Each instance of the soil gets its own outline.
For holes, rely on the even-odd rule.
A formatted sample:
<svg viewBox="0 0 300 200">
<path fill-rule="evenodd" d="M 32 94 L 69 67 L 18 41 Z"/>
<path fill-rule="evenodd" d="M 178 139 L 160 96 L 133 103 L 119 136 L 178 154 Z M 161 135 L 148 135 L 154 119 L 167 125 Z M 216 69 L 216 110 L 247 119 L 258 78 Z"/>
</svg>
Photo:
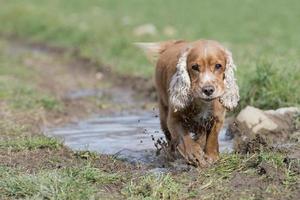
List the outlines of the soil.
<svg viewBox="0 0 300 200">
<path fill-rule="evenodd" d="M 262 161 L 259 165 L 254 168 L 253 174 L 235 173 L 230 181 L 230 188 L 234 191 L 234 195 L 238 195 L 239 197 L 243 197 L 243 196 L 247 197 L 252 196 L 258 199 L 283 199 L 283 195 L 288 199 L 298 197 L 300 196 L 299 185 L 294 185 L 293 188 L 290 188 L 291 191 L 288 193 L 280 194 L 281 186 L 284 182 L 286 176 L 284 168 L 289 166 L 287 165 L 280 168 L 276 168 L 270 164 Z M 277 190 L 277 194 L 270 191 Z M 267 178 L 262 179 L 263 176 Z M 268 191 L 270 192 L 265 192 Z"/>
<path fill-rule="evenodd" d="M 56 169 L 72 167 L 79 167 L 86 162 L 88 162 L 93 166 L 101 169 L 108 172 L 127 172 L 139 169 L 141 169 L 141 167 L 117 160 L 113 160 L 111 156 L 103 155 L 99 155 L 95 156 L 88 153 L 82 153 L 84 152 L 77 153 L 65 147 L 60 148 L 52 150 L 47 148 L 42 148 L 34 150 L 24 150 L 15 152 L 0 150 L 0 163 L 4 166 L 17 168 L 25 171 L 31 173 L 35 173 L 42 169 Z"/>
</svg>

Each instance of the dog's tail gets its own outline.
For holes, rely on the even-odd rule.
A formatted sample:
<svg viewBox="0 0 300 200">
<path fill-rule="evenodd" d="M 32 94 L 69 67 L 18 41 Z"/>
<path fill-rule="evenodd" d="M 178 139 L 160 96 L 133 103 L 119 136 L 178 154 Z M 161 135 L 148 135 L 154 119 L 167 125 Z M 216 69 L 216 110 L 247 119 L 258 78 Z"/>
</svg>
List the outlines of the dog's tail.
<svg viewBox="0 0 300 200">
<path fill-rule="evenodd" d="M 134 45 L 143 50 L 149 60 L 154 63 L 158 60 L 160 54 L 165 51 L 168 47 L 177 43 L 182 42 L 182 40 L 169 40 L 171 41 L 158 42 L 150 43 L 146 43 L 140 42 L 134 43 Z"/>
<path fill-rule="evenodd" d="M 134 43 L 134 45 L 141 49 L 146 55 L 149 60 L 154 63 L 156 62 L 158 58 L 161 51 L 161 43 L 158 42 L 152 43 L 136 42 L 138 43 Z"/>
</svg>

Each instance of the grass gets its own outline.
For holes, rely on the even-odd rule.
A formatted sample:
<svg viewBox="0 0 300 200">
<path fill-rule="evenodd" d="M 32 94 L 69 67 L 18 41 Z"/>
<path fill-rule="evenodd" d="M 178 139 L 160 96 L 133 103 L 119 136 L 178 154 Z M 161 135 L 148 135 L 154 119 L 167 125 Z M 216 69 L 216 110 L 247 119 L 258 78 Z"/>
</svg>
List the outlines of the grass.
<svg viewBox="0 0 300 200">
<path fill-rule="evenodd" d="M 22 85 L 18 82 L 15 86 L 11 85 L 10 84 L 11 90 L 11 94 L 8 95 L 8 99 L 9 99 L 13 108 L 18 109 L 28 110 L 34 108 L 39 108 L 39 107 L 43 108 L 47 110 L 57 110 L 61 109 L 61 105 L 59 105 L 59 101 L 53 97 L 50 96 L 45 94 L 41 94 L 31 87 L 30 86 Z"/>
<path fill-rule="evenodd" d="M 218 164 L 210 169 L 200 172 L 197 182 L 202 184 L 197 186 L 203 189 L 203 191 L 195 190 L 205 199 L 232 198 L 241 195 L 238 199 L 249 199 L 253 195 L 258 192 L 257 188 L 267 188 L 265 184 L 267 183 L 273 186 L 277 191 L 281 191 L 282 196 L 289 196 L 289 188 L 293 187 L 297 184 L 296 181 L 299 177 L 288 167 L 284 161 L 284 156 L 280 153 L 276 152 L 262 151 L 261 152 L 249 155 L 229 154 L 224 154 Z M 237 175 L 244 177 L 236 185 L 235 180 Z M 267 191 L 263 194 L 271 197 L 276 193 L 269 191 Z M 278 178 L 280 176 L 282 180 Z"/>
<path fill-rule="evenodd" d="M 157 41 L 176 38 L 183 38 L 189 40 L 194 40 L 200 38 L 209 38 L 219 40 L 231 49 L 238 67 L 237 76 L 241 91 L 241 106 L 249 104 L 262 108 L 276 108 L 280 106 L 295 106 L 300 104 L 300 96 L 296 86 L 300 84 L 300 69 L 298 59 L 300 40 L 298 36 L 300 28 L 294 19 L 300 18 L 298 10 L 300 2 L 293 0 L 287 4 L 280 1 L 267 0 L 262 2 L 252 1 L 241 2 L 237 0 L 223 1 L 198 1 L 194 0 L 189 2 L 168 0 L 163 3 L 158 0 L 154 0 L 150 2 L 142 2 L 135 0 L 124 1 L 108 0 L 75 1 L 58 0 L 48 1 L 30 0 L 24 1 L 12 0 L 5 1 L 5 5 L 0 8 L 1 33 L 5 35 L 12 35 L 40 42 L 78 49 L 80 54 L 91 59 L 106 63 L 115 71 L 119 73 L 150 77 L 153 71 L 143 54 L 131 44 L 137 41 Z M 132 32 L 136 27 L 148 23 L 153 24 L 157 29 L 157 34 L 138 36 Z M 164 34 L 164 29 L 171 25 L 175 30 L 173 35 Z"/>
<path fill-rule="evenodd" d="M 285 156 L 278 152 L 262 151 L 257 153 L 249 155 L 231 154 L 223 154 L 219 162 L 210 168 L 206 169 L 201 169 L 196 172 L 184 172 L 172 174 L 171 173 L 163 174 L 147 174 L 132 179 L 122 190 L 123 194 L 129 199 L 194 199 L 233 199 L 266 198 L 272 198 L 279 190 L 281 197 L 289 197 L 290 188 L 296 187 L 299 178 L 290 166 L 298 163 L 292 163 L 300 161 L 293 161 L 287 165 L 285 162 Z M 246 179 L 241 181 L 236 186 L 232 186 L 237 175 L 240 175 Z M 266 189 L 266 190 L 260 198 L 256 193 Z"/>
<path fill-rule="evenodd" d="M 37 82 L 39 81 L 39 78 L 35 72 L 23 63 L 23 58 L 12 53 L 8 49 L 7 44 L 4 40 L 0 40 L 0 51 L 1 49 L 0 60 L 1 63 L 0 68 L 0 100 L 4 102 L 10 107 L 17 110 L 37 110 L 41 108 L 49 111 L 52 110 L 58 110 L 62 109 L 62 105 L 60 103 L 56 98 L 45 91 L 41 91 L 37 86 Z"/>
<path fill-rule="evenodd" d="M 100 186 L 114 183 L 121 180 L 119 174 L 110 174 L 87 165 L 80 168 L 73 168 L 54 170 L 45 170 L 35 174 L 30 174 L 9 169 L 10 168 L 0 167 L 1 176 L 0 183 L 0 197 L 5 198 L 9 197 L 13 198 L 36 199 L 87 199 L 97 195 Z"/>
<path fill-rule="evenodd" d="M 257 107 L 267 109 L 272 109 L 281 107 L 294 106 L 299 106 L 299 98 L 300 98 L 297 85 L 300 78 L 300 74 L 298 71 L 297 66 L 292 66 L 290 70 L 283 67 L 276 67 L 280 64 L 275 64 L 269 61 L 259 61 L 255 70 L 253 76 L 249 77 L 249 81 L 245 84 L 244 88 L 241 88 L 241 92 L 242 100 L 240 104 L 240 108 L 243 108 L 248 105 L 254 105 Z M 284 82 L 279 80 L 287 80 Z M 294 67 L 296 71 L 294 71 L 293 67 Z"/>
<path fill-rule="evenodd" d="M 28 137 L 23 138 L 19 138 L 17 139 L 0 141 L 0 149 L 8 149 L 14 151 L 31 150 L 47 148 L 50 149 L 57 149 L 63 145 L 55 139 L 54 138 L 50 138 L 43 136 L 37 136 L 39 137 L 35 137 L 27 138 Z"/>
<path fill-rule="evenodd" d="M 182 185 L 181 185 L 174 180 L 171 175 L 167 174 L 167 175 L 160 174 L 154 175 L 156 174 L 150 174 L 134 179 L 132 179 L 128 185 L 123 189 L 123 193 L 124 193 L 127 199 L 146 199 L 150 200 L 161 199 L 165 200 L 166 199 L 182 199 L 183 197 L 181 192 L 182 188 Z"/>
<path fill-rule="evenodd" d="M 18 136 L 27 132 L 28 127 L 27 126 L 22 124 L 18 124 L 10 120 L 1 120 L 0 125 L 0 129 L 1 135 L 8 135 L 12 136 L 13 135 Z"/>
</svg>

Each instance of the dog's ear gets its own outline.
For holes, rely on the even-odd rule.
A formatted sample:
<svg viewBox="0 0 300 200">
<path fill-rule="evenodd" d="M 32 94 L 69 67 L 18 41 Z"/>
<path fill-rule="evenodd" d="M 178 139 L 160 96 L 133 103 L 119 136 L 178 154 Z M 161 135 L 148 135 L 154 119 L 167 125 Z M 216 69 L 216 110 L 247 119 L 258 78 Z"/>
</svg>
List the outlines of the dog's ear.
<svg viewBox="0 0 300 200">
<path fill-rule="evenodd" d="M 226 60 L 226 65 L 224 81 L 225 85 L 225 91 L 223 95 L 221 96 L 220 101 L 224 107 L 228 109 L 229 110 L 231 110 L 237 106 L 240 98 L 239 93 L 239 89 L 235 79 L 234 72 L 236 69 L 236 67 L 233 61 L 232 54 L 231 52 L 226 49 L 225 48 Z"/>
<path fill-rule="evenodd" d="M 187 69 L 187 58 L 189 53 L 189 49 L 185 49 L 181 54 L 178 60 L 178 62 L 176 66 L 176 71 L 174 75 L 172 77 L 169 88 L 170 95 L 169 96 L 169 100 L 170 104 L 173 108 L 175 111 L 180 110 L 187 106 L 190 100 L 190 94 L 191 82 Z"/>
</svg>

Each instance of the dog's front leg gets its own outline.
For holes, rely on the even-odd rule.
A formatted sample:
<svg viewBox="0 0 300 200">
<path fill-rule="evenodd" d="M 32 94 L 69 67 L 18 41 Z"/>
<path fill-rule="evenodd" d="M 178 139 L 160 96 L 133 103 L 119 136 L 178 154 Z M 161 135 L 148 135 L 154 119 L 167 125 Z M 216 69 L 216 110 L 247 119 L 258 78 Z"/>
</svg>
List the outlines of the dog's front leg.
<svg viewBox="0 0 300 200">
<path fill-rule="evenodd" d="M 223 125 L 223 120 L 217 119 L 216 119 L 210 132 L 211 133 L 208 133 L 206 141 L 205 150 L 206 156 L 208 160 L 208 162 L 212 163 L 218 160 L 219 158 L 219 149 L 218 136 L 221 129 Z"/>
<path fill-rule="evenodd" d="M 206 165 L 206 161 L 204 159 L 204 153 L 201 147 L 198 143 L 193 140 L 188 131 L 182 125 L 182 123 L 179 117 L 176 113 L 169 113 L 168 118 L 168 127 L 171 134 L 172 141 L 171 142 L 171 151 L 175 152 L 176 148 L 182 156 L 188 161 L 188 163 L 199 166 L 204 166 Z"/>
</svg>

